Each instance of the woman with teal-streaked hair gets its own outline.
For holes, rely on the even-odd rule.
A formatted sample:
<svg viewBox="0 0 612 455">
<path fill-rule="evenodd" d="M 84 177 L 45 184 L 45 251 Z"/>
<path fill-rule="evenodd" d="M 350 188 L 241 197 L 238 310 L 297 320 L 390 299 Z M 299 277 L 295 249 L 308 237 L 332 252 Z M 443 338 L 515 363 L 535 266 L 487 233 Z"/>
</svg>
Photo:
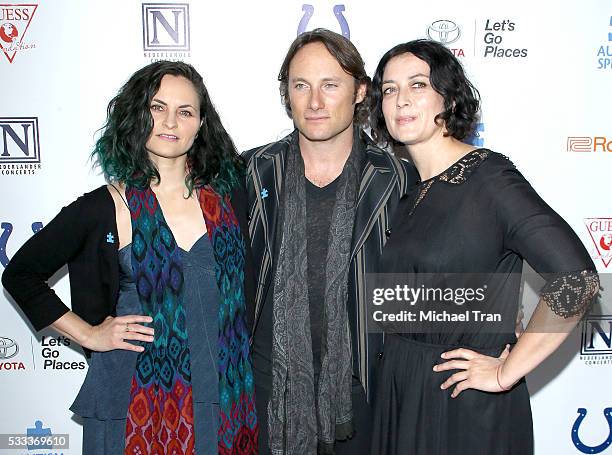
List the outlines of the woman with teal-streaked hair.
<svg viewBox="0 0 612 455">
<path fill-rule="evenodd" d="M 84 454 L 256 454 L 258 426 L 255 413 L 253 380 L 249 347 L 249 311 L 253 294 L 245 199 L 242 187 L 243 164 L 210 99 L 201 76 L 187 63 L 158 61 L 135 72 L 109 104 L 107 120 L 92 155 L 109 183 L 81 197 L 66 207 L 16 253 L 4 273 L 1 281 L 37 331 L 49 326 L 80 344 L 89 358 L 89 368 L 83 386 L 70 409 L 82 418 Z M 47 284 L 47 280 L 66 263 L 69 270 L 72 310 L 67 307 Z"/>
</svg>

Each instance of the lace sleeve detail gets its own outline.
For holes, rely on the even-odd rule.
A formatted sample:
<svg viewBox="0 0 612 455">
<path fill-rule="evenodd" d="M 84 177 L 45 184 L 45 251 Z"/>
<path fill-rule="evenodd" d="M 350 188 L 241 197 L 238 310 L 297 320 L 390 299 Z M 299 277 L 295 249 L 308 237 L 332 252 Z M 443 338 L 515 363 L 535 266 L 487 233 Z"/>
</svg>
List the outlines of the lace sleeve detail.
<svg viewBox="0 0 612 455">
<path fill-rule="evenodd" d="M 555 314 L 564 318 L 568 318 L 584 314 L 594 299 L 598 295 L 600 288 L 600 283 L 598 273 L 592 270 L 582 270 L 584 271 L 571 272 L 560 274 L 554 274 L 552 278 L 548 280 L 541 293 L 541 297 L 547 305 Z"/>
</svg>

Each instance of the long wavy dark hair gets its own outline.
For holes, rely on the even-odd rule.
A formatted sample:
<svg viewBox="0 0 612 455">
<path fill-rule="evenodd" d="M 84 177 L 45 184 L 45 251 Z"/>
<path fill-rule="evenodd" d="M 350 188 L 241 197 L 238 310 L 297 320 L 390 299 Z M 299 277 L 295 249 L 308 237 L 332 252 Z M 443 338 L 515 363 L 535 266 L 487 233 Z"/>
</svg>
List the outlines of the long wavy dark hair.
<svg viewBox="0 0 612 455">
<path fill-rule="evenodd" d="M 305 32 L 300 35 L 292 42 L 281 66 L 278 77 L 281 100 L 289 117 L 293 119 L 290 103 L 288 84 L 289 69 L 291 62 L 300 49 L 311 43 L 322 43 L 331 55 L 336 59 L 343 70 L 354 78 L 355 86 L 353 102 L 355 102 L 358 90 L 361 84 L 366 84 L 366 95 L 363 101 L 356 104 L 353 119 L 358 126 L 366 126 L 368 119 L 369 108 L 368 104 L 369 98 L 368 93 L 370 89 L 371 81 L 366 72 L 363 59 L 352 42 L 343 36 L 327 29 L 318 28 L 311 31 Z"/>
<path fill-rule="evenodd" d="M 438 114 L 435 119 L 436 123 L 444 125 L 446 129 L 445 136 L 451 136 L 461 141 L 474 133 L 479 117 L 480 101 L 480 95 L 478 91 L 467 78 L 461 64 L 451 51 L 441 44 L 430 40 L 419 39 L 397 45 L 385 53 L 377 66 L 372 83 L 372 110 L 370 116 L 370 124 L 374 140 L 384 146 L 398 143 L 389 135 L 382 110 L 382 95 L 383 76 L 386 65 L 392 58 L 407 53 L 411 53 L 428 64 L 430 68 L 430 82 L 433 89 L 443 97 L 444 103 L 444 111 Z"/>
<path fill-rule="evenodd" d="M 201 76 L 191 65 L 181 62 L 159 61 L 150 64 L 135 72 L 108 105 L 106 122 L 102 129 L 101 137 L 96 142 L 92 157 L 101 168 L 108 182 L 120 182 L 130 186 L 145 188 L 153 182 L 160 182 L 160 175 L 155 165 L 150 159 L 145 145 L 153 129 L 153 120 L 150 110 L 151 102 L 165 75 L 182 76 L 192 83 L 199 98 L 202 124 L 191 148 L 187 153 L 188 174 L 184 180 L 190 193 L 196 188 L 210 184 L 218 193 L 227 194 L 236 185 L 244 171 L 244 163 L 224 127 L 211 101 Z"/>
</svg>

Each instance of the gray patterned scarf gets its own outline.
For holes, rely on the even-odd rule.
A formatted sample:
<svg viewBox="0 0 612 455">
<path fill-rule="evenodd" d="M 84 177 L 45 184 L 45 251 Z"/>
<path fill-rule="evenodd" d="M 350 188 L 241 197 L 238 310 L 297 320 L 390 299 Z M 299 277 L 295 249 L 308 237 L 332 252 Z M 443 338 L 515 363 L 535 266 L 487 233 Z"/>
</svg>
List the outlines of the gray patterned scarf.
<svg viewBox="0 0 612 455">
<path fill-rule="evenodd" d="M 355 145 L 339 178 L 336 199 L 332 214 L 327 257 L 321 370 L 318 384 L 314 384 L 307 273 L 306 197 L 304 164 L 298 146 L 294 142 L 287 152 L 283 193 L 279 218 L 282 235 L 274 278 L 273 309 L 272 395 L 268 406 L 270 447 L 273 455 L 322 454 L 334 454 L 334 441 L 349 438 L 353 435 L 351 392 L 352 366 L 350 332 L 346 305 L 351 243 L 358 191 L 360 158 Z"/>
</svg>

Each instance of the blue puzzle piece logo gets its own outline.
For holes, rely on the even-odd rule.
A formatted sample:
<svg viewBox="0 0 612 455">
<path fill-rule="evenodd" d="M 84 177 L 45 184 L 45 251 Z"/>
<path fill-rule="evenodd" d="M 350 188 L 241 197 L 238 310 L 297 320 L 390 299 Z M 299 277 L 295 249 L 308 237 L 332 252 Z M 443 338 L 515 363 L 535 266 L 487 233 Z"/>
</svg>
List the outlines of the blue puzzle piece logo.
<svg viewBox="0 0 612 455">
<path fill-rule="evenodd" d="M 263 199 L 267 198 L 269 195 L 269 193 L 267 189 L 265 188 L 263 188 L 260 193 L 262 198 Z"/>
<path fill-rule="evenodd" d="M 43 424 L 41 420 L 36 420 L 34 428 L 27 428 L 27 437 L 47 437 L 52 435 L 51 428 L 43 428 Z M 28 444 L 26 449 L 31 450 L 51 449 L 54 447 L 50 444 L 46 444 L 32 445 Z"/>
<path fill-rule="evenodd" d="M 479 134 L 485 131 L 485 127 L 484 123 L 478 123 L 475 130 L 474 134 L 466 138 L 465 142 L 472 145 L 476 147 L 483 147 L 484 145 L 484 138 Z"/>
</svg>

